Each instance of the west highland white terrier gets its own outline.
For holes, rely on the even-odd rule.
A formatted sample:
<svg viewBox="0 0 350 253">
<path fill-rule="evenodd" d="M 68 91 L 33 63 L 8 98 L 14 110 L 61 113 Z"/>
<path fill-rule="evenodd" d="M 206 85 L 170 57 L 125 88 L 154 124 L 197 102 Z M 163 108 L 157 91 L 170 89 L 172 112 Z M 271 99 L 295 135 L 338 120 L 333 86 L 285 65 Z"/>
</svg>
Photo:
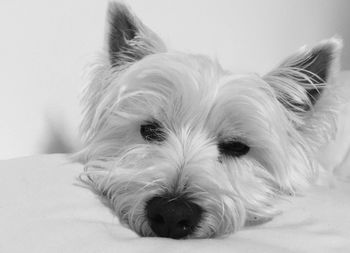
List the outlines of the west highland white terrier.
<svg viewBox="0 0 350 253">
<path fill-rule="evenodd" d="M 176 238 L 200 238 L 215 237 L 235 232 L 246 225 L 270 221 L 279 211 L 275 204 L 281 199 L 301 192 L 324 172 L 316 158 L 316 151 L 334 135 L 339 101 L 337 93 L 338 87 L 335 81 L 342 44 L 341 39 L 333 38 L 323 41 L 311 48 L 304 47 L 289 57 L 273 70 L 262 77 L 256 74 L 235 75 L 221 67 L 218 62 L 202 55 L 188 54 L 169 51 L 160 38 L 140 21 L 126 6 L 113 2 L 109 5 L 106 51 L 96 69 L 84 97 L 85 111 L 82 127 L 85 145 L 79 156 L 86 166 L 81 178 L 107 201 L 122 223 L 141 236 L 154 236 Z"/>
</svg>

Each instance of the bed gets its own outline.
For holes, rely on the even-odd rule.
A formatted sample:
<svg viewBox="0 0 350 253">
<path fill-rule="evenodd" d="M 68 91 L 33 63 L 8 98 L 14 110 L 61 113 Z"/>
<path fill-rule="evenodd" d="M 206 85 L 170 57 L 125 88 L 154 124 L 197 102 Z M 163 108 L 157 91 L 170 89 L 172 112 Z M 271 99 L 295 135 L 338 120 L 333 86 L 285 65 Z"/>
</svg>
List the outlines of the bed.
<svg viewBox="0 0 350 253">
<path fill-rule="evenodd" d="M 65 155 L 43 155 L 14 159 L 0 162 L 1 175 L 0 180 L 0 252 L 63 252 L 67 253 L 116 252 L 227 252 L 350 252 L 350 177 L 346 173 L 347 168 L 337 170 L 337 174 L 342 174 L 329 186 L 315 186 L 305 197 L 297 197 L 292 200 L 282 203 L 281 208 L 285 211 L 272 221 L 262 225 L 248 228 L 228 237 L 215 239 L 177 240 L 157 238 L 140 238 L 130 230 L 120 225 L 117 219 L 110 210 L 101 203 L 97 196 L 80 184 L 77 177 L 82 170 L 82 165 L 70 162 Z"/>
</svg>

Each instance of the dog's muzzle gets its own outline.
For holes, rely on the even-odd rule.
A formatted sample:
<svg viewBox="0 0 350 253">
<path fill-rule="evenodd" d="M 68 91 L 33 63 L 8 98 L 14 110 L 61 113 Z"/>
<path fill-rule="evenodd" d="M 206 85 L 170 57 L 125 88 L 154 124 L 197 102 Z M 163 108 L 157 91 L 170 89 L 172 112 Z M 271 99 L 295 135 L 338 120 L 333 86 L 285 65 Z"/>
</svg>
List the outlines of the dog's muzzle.
<svg viewBox="0 0 350 253">
<path fill-rule="evenodd" d="M 191 235 L 194 231 L 200 220 L 203 212 L 201 207 L 191 201 L 185 197 L 161 196 L 156 196 L 148 201 L 145 208 L 147 218 L 151 228 L 156 235 L 160 237 L 167 237 L 175 239 L 179 239 Z"/>
</svg>

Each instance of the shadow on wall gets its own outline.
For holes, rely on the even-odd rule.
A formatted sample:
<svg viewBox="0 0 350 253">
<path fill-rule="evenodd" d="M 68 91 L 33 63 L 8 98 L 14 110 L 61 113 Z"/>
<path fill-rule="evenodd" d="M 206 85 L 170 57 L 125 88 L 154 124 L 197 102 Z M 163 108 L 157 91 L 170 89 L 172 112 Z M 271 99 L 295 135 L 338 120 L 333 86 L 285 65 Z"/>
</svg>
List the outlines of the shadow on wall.
<svg viewBox="0 0 350 253">
<path fill-rule="evenodd" d="M 344 41 L 344 45 L 342 59 L 342 69 L 346 70 L 350 70 L 350 14 L 349 16 L 350 10 L 350 1 L 345 0 L 341 0 L 337 6 L 336 5 L 338 16 L 336 24 L 336 32 L 342 37 Z"/>
<path fill-rule="evenodd" d="M 51 111 L 51 115 L 47 114 L 45 121 L 46 125 L 43 138 L 39 145 L 40 149 L 40 153 L 48 154 L 59 153 L 73 153 L 77 151 L 81 148 L 81 144 L 78 132 L 77 126 L 71 126 L 67 120 L 58 113 L 52 113 Z"/>
</svg>

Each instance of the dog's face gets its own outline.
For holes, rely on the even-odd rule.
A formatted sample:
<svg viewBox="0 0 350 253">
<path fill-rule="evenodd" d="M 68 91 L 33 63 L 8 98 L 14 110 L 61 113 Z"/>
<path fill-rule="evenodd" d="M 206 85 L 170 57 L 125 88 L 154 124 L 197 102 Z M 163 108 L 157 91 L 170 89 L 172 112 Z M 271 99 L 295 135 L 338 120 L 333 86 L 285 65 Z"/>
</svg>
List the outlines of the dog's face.
<svg viewBox="0 0 350 253">
<path fill-rule="evenodd" d="M 139 21 L 121 4 L 111 4 L 109 8 L 109 28 L 106 59 L 96 68 L 95 76 L 86 93 L 86 109 L 83 127 L 86 139 L 86 146 L 82 153 L 86 166 L 86 181 L 105 197 L 122 222 L 140 235 L 179 238 L 197 238 L 217 236 L 234 232 L 246 224 L 253 224 L 271 219 L 276 213 L 275 200 L 284 195 L 293 195 L 311 182 L 319 171 L 318 163 L 314 159 L 314 152 L 333 134 L 336 100 L 333 95 L 331 81 L 333 77 L 340 44 L 336 38 L 323 42 L 311 49 L 302 49 L 282 63 L 279 67 L 262 77 L 255 75 L 235 75 L 225 70 L 216 62 L 203 56 L 169 52 L 159 38 Z"/>
</svg>

